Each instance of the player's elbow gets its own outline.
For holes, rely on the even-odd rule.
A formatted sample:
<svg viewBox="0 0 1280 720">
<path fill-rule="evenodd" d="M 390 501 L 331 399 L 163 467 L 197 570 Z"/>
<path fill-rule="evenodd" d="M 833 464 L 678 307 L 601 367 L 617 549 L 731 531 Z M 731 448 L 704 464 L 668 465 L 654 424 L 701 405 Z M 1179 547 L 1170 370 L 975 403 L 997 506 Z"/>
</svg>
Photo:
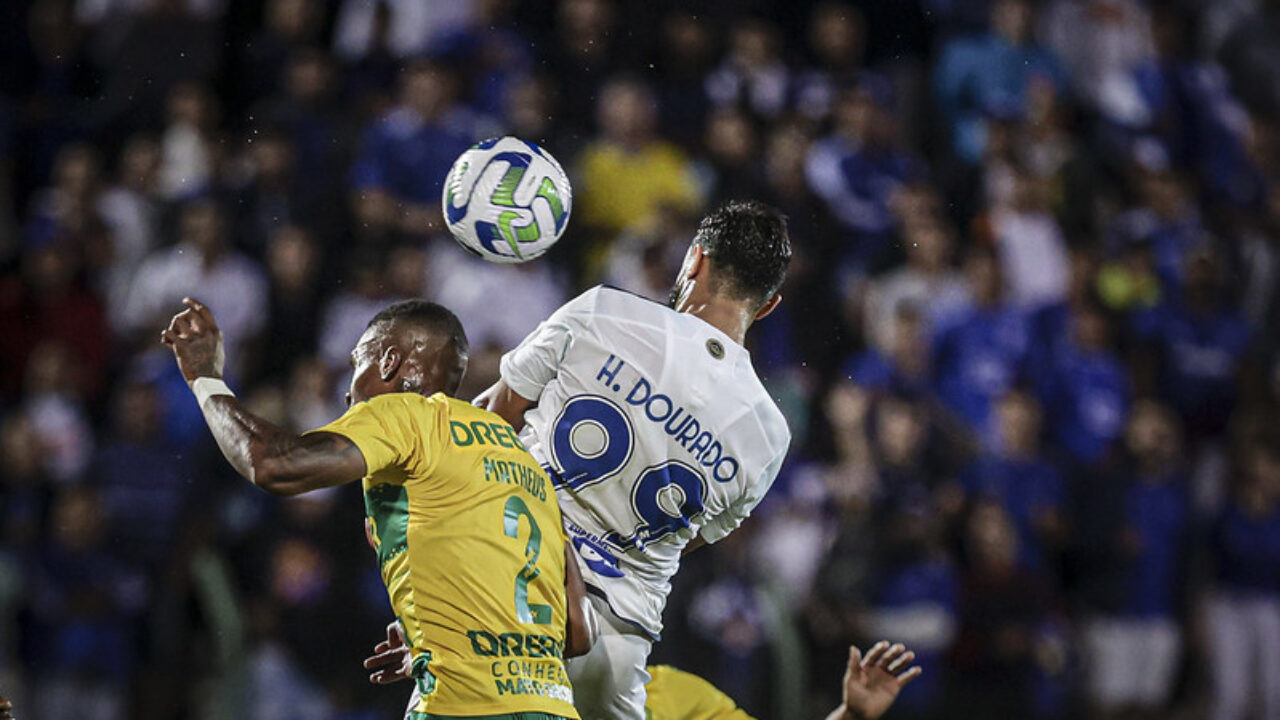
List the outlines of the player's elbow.
<svg viewBox="0 0 1280 720">
<path fill-rule="evenodd" d="M 286 496 L 297 495 L 305 490 L 304 486 L 296 482 L 296 478 L 289 477 L 279 463 L 268 459 L 254 463 L 250 480 L 259 489 L 270 494 L 278 496 Z"/>
</svg>

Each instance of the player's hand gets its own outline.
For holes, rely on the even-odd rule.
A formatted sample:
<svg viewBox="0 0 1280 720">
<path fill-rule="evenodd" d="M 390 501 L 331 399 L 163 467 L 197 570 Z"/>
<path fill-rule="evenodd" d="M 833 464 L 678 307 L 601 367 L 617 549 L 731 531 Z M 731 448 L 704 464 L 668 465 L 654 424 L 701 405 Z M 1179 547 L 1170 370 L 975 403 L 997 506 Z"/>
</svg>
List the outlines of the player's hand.
<svg viewBox="0 0 1280 720">
<path fill-rule="evenodd" d="M 412 660 L 410 651 L 404 640 L 403 633 L 398 621 L 394 621 L 387 626 L 387 639 L 374 646 L 373 655 L 365 659 L 363 665 L 365 669 L 374 671 L 369 676 L 370 682 L 376 684 L 388 684 L 410 678 L 412 673 Z"/>
<path fill-rule="evenodd" d="M 188 296 L 182 300 L 187 309 L 175 315 L 161 336 L 162 342 L 173 351 L 181 372 L 188 383 L 202 377 L 221 378 L 225 359 L 225 353 L 222 335 L 210 310 L 205 305 Z"/>
<path fill-rule="evenodd" d="M 14 720 L 15 717 L 12 712 L 12 705 L 8 699 L 0 695 L 0 720 Z"/>
<path fill-rule="evenodd" d="M 873 645 L 864 658 L 856 647 L 851 646 L 843 686 L 843 705 L 840 712 L 832 715 L 843 720 L 873 720 L 882 716 L 894 702 L 902 688 L 922 673 L 921 667 L 910 665 L 916 655 L 900 643 L 891 645 L 884 640 Z"/>
</svg>

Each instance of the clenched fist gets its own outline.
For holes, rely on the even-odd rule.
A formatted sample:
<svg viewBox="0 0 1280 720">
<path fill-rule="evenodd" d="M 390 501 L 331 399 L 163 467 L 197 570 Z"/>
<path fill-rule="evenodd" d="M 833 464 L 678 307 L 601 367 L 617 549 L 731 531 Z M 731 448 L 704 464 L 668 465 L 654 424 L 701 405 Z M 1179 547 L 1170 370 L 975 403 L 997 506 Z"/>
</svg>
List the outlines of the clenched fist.
<svg viewBox="0 0 1280 720">
<path fill-rule="evenodd" d="M 180 370 L 188 384 L 201 377 L 221 378 L 225 361 L 225 352 L 221 333 L 211 312 L 205 305 L 187 296 L 182 303 L 188 308 L 174 316 L 169 325 L 162 333 L 161 341 L 173 351 Z"/>
</svg>

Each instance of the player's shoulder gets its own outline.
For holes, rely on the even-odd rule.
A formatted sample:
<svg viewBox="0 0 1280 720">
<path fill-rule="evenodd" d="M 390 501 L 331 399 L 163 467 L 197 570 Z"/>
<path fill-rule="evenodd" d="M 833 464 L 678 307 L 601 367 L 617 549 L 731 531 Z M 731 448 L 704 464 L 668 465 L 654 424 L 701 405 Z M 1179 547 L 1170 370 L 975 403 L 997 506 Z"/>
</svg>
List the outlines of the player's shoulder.
<svg viewBox="0 0 1280 720">
<path fill-rule="evenodd" d="M 662 304 L 634 293 L 609 285 L 602 284 L 589 289 L 568 302 L 562 309 L 572 313 L 593 316 L 608 316 L 632 318 L 659 318 L 675 312 Z"/>
<path fill-rule="evenodd" d="M 476 406 L 464 400 L 441 393 L 437 393 L 424 399 L 436 405 L 442 419 L 451 424 L 461 424 L 469 427 L 476 423 L 480 423 L 493 429 L 498 432 L 504 432 L 503 428 L 511 428 L 508 422 L 499 415 L 484 408 Z M 510 429 L 510 433 L 514 436 L 514 429 Z"/>
<path fill-rule="evenodd" d="M 712 684 L 699 676 L 668 665 L 646 667 L 651 679 L 646 686 L 647 696 L 646 707 L 650 709 L 655 720 L 664 720 L 668 718 L 683 717 L 688 710 L 696 709 L 699 717 L 747 718 L 732 699 Z"/>
</svg>

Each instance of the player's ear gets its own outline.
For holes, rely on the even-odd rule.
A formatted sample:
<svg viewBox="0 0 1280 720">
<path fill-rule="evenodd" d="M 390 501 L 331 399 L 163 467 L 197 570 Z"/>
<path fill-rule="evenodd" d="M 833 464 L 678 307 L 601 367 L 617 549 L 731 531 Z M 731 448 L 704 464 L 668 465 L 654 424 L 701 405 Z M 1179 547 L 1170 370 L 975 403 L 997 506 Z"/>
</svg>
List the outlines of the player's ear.
<svg viewBox="0 0 1280 720">
<path fill-rule="evenodd" d="M 689 280 L 695 278 L 702 269 L 706 257 L 701 246 L 697 244 L 691 244 L 684 261 L 682 265 L 681 276 L 681 280 Z"/>
<path fill-rule="evenodd" d="M 392 344 L 385 348 L 379 360 L 379 377 L 384 382 L 390 381 L 397 373 L 404 361 L 404 357 L 396 346 Z"/>
<path fill-rule="evenodd" d="M 782 299 L 781 293 L 775 293 L 756 313 L 754 317 L 756 321 L 760 320 L 767 316 L 776 309 Z"/>
</svg>

